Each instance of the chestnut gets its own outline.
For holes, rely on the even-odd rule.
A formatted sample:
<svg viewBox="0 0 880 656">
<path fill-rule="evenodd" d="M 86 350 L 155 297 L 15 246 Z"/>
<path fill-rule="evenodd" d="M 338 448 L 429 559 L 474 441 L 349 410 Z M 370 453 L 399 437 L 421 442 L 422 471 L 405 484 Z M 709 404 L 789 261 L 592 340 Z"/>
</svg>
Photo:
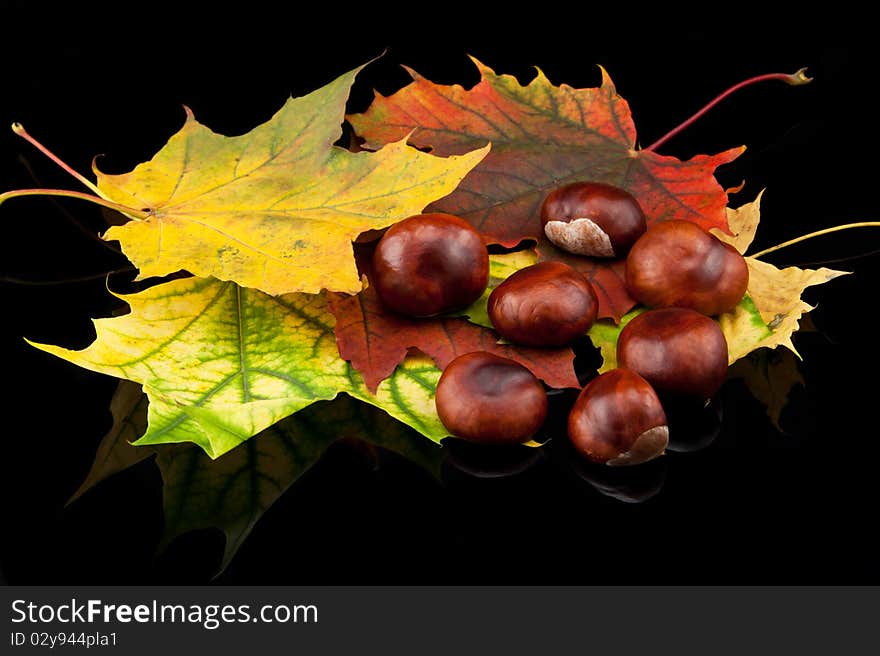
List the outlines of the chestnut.
<svg viewBox="0 0 880 656">
<path fill-rule="evenodd" d="M 579 255 L 612 258 L 625 256 L 633 244 L 647 229 L 646 218 L 637 200 L 625 190 L 611 185 L 595 182 L 577 182 L 554 189 L 544 200 L 540 212 L 544 233 L 550 241 L 563 250 Z"/>
<path fill-rule="evenodd" d="M 679 400 L 692 399 L 706 400 L 719 389 L 725 378 L 728 364 L 728 345 L 718 323 L 697 311 L 684 308 L 665 308 L 647 311 L 632 319 L 620 333 L 617 346 L 617 363 L 638 373 L 648 381 L 660 395 Z"/>
<path fill-rule="evenodd" d="M 706 315 L 714 316 L 732 309 L 741 301 L 748 287 L 749 273 L 744 257 L 733 247 L 690 221 L 671 220 L 652 226 L 633 246 L 625 262 L 625 284 L 631 296 L 643 304 L 653 308 L 676 307 L 690 308 Z"/>
<path fill-rule="evenodd" d="M 527 368 L 515 361 L 484 351 L 476 351 L 459 356 L 451 361 L 444 370 L 438 382 L 435 399 L 436 407 L 440 420 L 452 435 L 475 442 L 497 444 L 515 444 L 525 442 L 538 432 L 546 418 L 548 402 L 543 385 Z"/>
<path fill-rule="evenodd" d="M 615 466 L 639 464 L 661 455 L 666 449 L 669 435 L 666 417 L 658 395 L 647 381 L 637 373 L 628 369 L 617 368 L 604 373 L 593 380 L 581 391 L 570 412 L 568 422 L 568 436 L 576 450 L 593 462 Z"/>
<path fill-rule="evenodd" d="M 373 272 L 370 278 L 383 306 L 392 311 L 412 317 L 427 317 L 466 307 L 478 299 L 487 288 L 489 273 L 488 252 L 479 233 L 463 219 L 450 214 L 433 213 L 411 216 L 391 226 L 377 244 L 373 257 Z"/>
<path fill-rule="evenodd" d="M 489 317 L 496 331 L 503 337 L 516 344 L 541 347 L 557 347 L 565 345 L 584 335 L 596 319 L 598 310 L 598 300 L 591 284 L 582 274 L 562 262 L 547 261 L 532 265 L 515 272 L 494 289 L 489 297 L 487 307 Z"/>
</svg>

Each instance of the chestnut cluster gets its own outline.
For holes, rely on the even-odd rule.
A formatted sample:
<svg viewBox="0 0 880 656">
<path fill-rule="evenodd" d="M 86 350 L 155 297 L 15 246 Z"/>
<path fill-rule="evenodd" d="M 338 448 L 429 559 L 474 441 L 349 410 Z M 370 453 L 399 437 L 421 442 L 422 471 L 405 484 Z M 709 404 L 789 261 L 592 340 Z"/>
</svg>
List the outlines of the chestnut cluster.
<svg viewBox="0 0 880 656">
<path fill-rule="evenodd" d="M 625 286 L 632 297 L 649 308 L 622 328 L 617 347 L 618 368 L 594 378 L 580 393 L 568 416 L 568 436 L 577 451 L 593 462 L 614 465 L 635 465 L 664 453 L 670 438 L 664 406 L 667 400 L 708 399 L 721 387 L 727 368 L 727 341 L 713 317 L 738 305 L 748 286 L 748 270 L 744 258 L 733 248 L 690 221 L 668 220 L 648 228 L 645 213 L 636 199 L 623 189 L 596 182 L 581 182 L 560 187 L 546 196 L 539 215 L 545 235 L 554 245 L 578 257 L 625 258 Z M 384 307 L 411 317 L 427 317 L 463 309 L 483 296 L 489 280 L 488 252 L 479 233 L 460 217 L 436 213 L 413 216 L 391 227 L 380 240 L 374 253 L 372 282 Z M 458 357 L 446 367 L 437 386 L 436 405 L 440 419 L 452 434 L 470 441 L 497 444 L 516 444 L 530 440 L 545 422 L 548 404 L 544 386 L 527 368 L 516 362 L 487 352 L 474 352 Z M 486 309 L 497 334 L 513 343 L 537 348 L 566 346 L 587 332 L 598 316 L 598 300 L 592 285 L 579 271 L 559 261 L 544 261 L 516 272 L 491 291 Z"/>
</svg>

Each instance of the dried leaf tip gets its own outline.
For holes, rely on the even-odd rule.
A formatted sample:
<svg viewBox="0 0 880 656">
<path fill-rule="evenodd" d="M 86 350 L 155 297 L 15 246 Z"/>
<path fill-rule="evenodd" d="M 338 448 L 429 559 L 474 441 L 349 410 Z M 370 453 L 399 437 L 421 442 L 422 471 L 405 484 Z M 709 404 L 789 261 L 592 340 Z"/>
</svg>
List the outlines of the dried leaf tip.
<svg viewBox="0 0 880 656">
<path fill-rule="evenodd" d="M 787 77 L 784 81 L 791 86 L 798 86 L 810 83 L 814 79 L 806 75 L 807 68 L 805 66 Z"/>
</svg>

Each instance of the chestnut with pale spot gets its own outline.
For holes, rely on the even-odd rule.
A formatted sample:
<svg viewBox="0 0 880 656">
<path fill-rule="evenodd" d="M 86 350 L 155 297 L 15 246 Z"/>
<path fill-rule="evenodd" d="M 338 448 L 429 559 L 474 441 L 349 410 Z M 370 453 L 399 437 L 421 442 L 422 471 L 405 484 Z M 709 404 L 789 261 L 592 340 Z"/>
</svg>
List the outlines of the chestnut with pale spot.
<svg viewBox="0 0 880 656">
<path fill-rule="evenodd" d="M 527 368 L 515 361 L 484 351 L 476 351 L 459 356 L 448 364 L 438 382 L 435 399 L 436 407 L 441 422 L 452 435 L 475 442 L 490 444 L 514 444 L 526 442 L 538 432 L 547 416 L 548 400 L 543 385 Z"/>
<path fill-rule="evenodd" d="M 582 390 L 570 412 L 568 422 L 568 436 L 576 450 L 591 461 L 612 466 L 635 465 L 648 461 L 664 453 L 669 437 L 666 417 L 658 395 L 645 379 L 631 370 L 618 368 L 607 372 L 594 379 Z"/>
<path fill-rule="evenodd" d="M 544 233 L 551 242 L 563 250 L 578 255 L 607 258 L 619 258 L 625 256 L 633 244 L 647 230 L 646 217 L 637 200 L 624 189 L 598 182 L 575 182 L 561 187 L 551 192 L 542 203 L 540 214 Z"/>
</svg>

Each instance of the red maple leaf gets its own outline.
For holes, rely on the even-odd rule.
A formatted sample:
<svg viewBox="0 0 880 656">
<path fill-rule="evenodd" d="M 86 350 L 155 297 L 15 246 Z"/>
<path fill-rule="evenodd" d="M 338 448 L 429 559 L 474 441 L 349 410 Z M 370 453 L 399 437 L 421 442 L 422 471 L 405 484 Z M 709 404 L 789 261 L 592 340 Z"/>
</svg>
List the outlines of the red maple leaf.
<svg viewBox="0 0 880 656">
<path fill-rule="evenodd" d="M 639 200 L 650 224 L 671 219 L 690 220 L 707 229 L 714 227 L 728 231 L 725 209 L 728 196 L 714 177 L 715 168 L 736 158 L 744 148 L 735 148 L 713 156 L 699 155 L 685 161 L 636 148 L 636 131 L 627 102 L 617 94 L 611 79 L 603 69 L 601 87 L 578 90 L 566 85 L 554 86 L 541 72 L 525 87 L 512 76 L 498 74 L 474 60 L 481 73 L 481 81 L 469 90 L 457 85 L 436 85 L 410 70 L 414 81 L 389 97 L 377 95 L 366 113 L 348 116 L 351 123 L 370 148 L 411 135 L 409 140 L 419 148 L 430 148 L 438 155 L 460 154 L 492 142 L 492 152 L 466 176 L 455 192 L 429 206 L 428 210 L 449 212 L 467 218 L 484 236 L 487 242 L 511 247 L 526 239 L 536 240 L 540 259 L 565 259 L 597 283 L 600 316 L 618 319 L 635 304 L 624 287 L 619 263 L 569 256 L 554 247 L 544 238 L 539 216 L 540 205 L 549 191 L 564 184 L 587 179 L 623 187 Z"/>
<path fill-rule="evenodd" d="M 405 357 L 410 348 L 416 348 L 430 356 L 441 369 L 459 355 L 480 350 L 488 351 L 520 362 L 552 388 L 579 387 L 573 364 L 574 354 L 571 348 L 540 349 L 498 343 L 499 336 L 493 331 L 471 323 L 462 318 L 446 317 L 414 319 L 394 314 L 384 310 L 373 288 L 368 288 L 353 296 L 335 293 L 328 294 L 330 311 L 336 316 L 336 339 L 340 356 L 349 361 L 362 374 L 369 389 L 375 392 L 380 382 L 389 376 Z"/>
</svg>

